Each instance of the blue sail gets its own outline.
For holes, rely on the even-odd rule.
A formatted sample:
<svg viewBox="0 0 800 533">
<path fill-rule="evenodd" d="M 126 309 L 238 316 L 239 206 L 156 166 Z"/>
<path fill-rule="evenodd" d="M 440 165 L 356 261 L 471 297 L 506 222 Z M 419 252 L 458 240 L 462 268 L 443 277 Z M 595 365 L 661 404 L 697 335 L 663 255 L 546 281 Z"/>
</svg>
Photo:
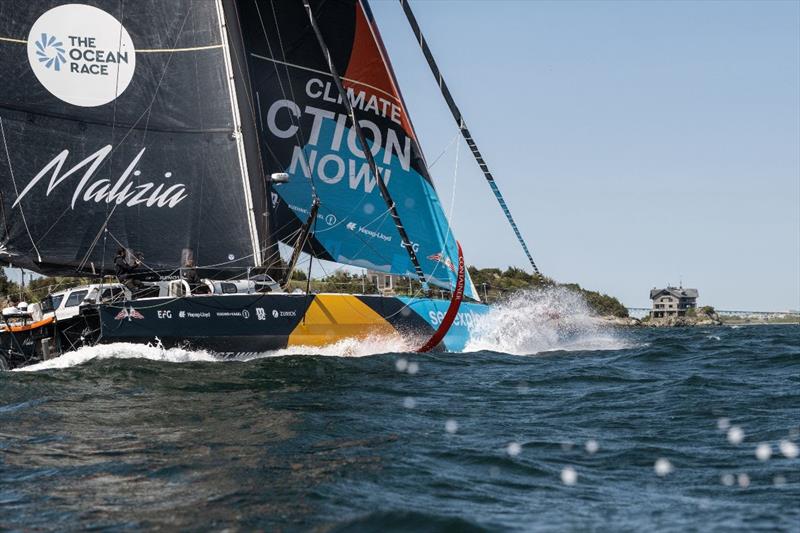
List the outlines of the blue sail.
<svg viewBox="0 0 800 533">
<path fill-rule="evenodd" d="M 315 194 L 320 203 L 313 234 L 305 249 L 320 258 L 383 272 L 412 276 L 415 272 L 343 106 L 300 2 L 276 2 L 262 10 L 257 3 L 243 3 L 241 17 L 251 79 L 257 105 L 257 121 L 263 141 L 262 156 L 268 172 L 287 172 L 290 182 L 273 187 L 273 228 L 279 239 L 292 244 L 298 228 L 307 220 Z M 315 15 L 329 48 L 377 164 L 412 243 L 428 283 L 449 289 L 455 286 L 458 256 L 455 237 L 448 223 L 432 181 L 387 56 L 368 6 L 361 0 L 330 0 L 314 4 Z M 464 291 L 469 298 L 479 299 L 471 280 Z"/>
</svg>

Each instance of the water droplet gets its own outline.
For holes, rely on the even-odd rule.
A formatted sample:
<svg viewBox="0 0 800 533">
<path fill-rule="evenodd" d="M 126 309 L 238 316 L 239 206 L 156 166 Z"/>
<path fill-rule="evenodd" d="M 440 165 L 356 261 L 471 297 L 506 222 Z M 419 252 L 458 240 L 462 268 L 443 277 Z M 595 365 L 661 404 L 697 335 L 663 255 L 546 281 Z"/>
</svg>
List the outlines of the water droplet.
<svg viewBox="0 0 800 533">
<path fill-rule="evenodd" d="M 738 485 L 742 488 L 746 488 L 748 487 L 750 483 L 750 479 L 748 474 L 744 473 L 740 473 L 737 477 L 737 481 Z"/>
<path fill-rule="evenodd" d="M 403 406 L 408 409 L 412 409 L 416 407 L 416 400 L 412 397 L 405 397 L 403 401 Z"/>
<path fill-rule="evenodd" d="M 731 474 L 723 474 L 720 479 L 722 484 L 726 486 L 732 486 L 735 482 L 735 477 Z"/>
<path fill-rule="evenodd" d="M 408 374 L 412 375 L 416 374 L 419 370 L 419 364 L 415 362 L 409 362 L 408 365 L 407 370 Z"/>
<path fill-rule="evenodd" d="M 451 434 L 455 434 L 458 430 L 458 423 L 454 420 L 450 419 L 445 422 L 445 429 L 447 433 Z"/>
<path fill-rule="evenodd" d="M 563 442 L 562 442 L 560 446 L 563 451 L 571 451 L 574 445 L 572 442 L 567 441 Z"/>
<path fill-rule="evenodd" d="M 395 364 L 396 368 L 399 372 L 405 372 L 408 367 L 408 362 L 405 358 L 401 358 L 396 360 Z"/>
<path fill-rule="evenodd" d="M 743 430 L 738 426 L 731 426 L 727 433 L 727 439 L 731 444 L 735 445 L 739 445 L 744 439 L 745 435 Z"/>
<path fill-rule="evenodd" d="M 674 470 L 673 466 L 669 460 L 665 458 L 660 458 L 654 463 L 654 468 L 655 472 L 658 476 L 663 477 L 669 474 Z"/>
<path fill-rule="evenodd" d="M 520 394 L 527 394 L 529 391 L 529 387 L 527 383 L 523 381 L 517 385 L 517 392 Z"/>
<path fill-rule="evenodd" d="M 508 444 L 507 448 L 507 452 L 509 456 L 514 457 L 520 454 L 522 449 L 521 445 L 516 442 L 512 442 Z"/>
<path fill-rule="evenodd" d="M 570 486 L 574 485 L 577 481 L 578 475 L 574 468 L 570 466 L 567 466 L 562 469 L 560 476 L 563 484 Z"/>
<path fill-rule="evenodd" d="M 496 477 L 500 475 L 500 471 L 499 467 L 495 466 L 493 466 L 489 468 L 489 473 L 490 477 Z"/>
<path fill-rule="evenodd" d="M 409 197 L 404 200 L 404 204 L 406 208 L 413 209 L 415 205 L 415 201 L 413 198 Z"/>
<path fill-rule="evenodd" d="M 766 461 L 770 459 L 772 455 L 772 450 L 770 445 L 766 443 L 760 443 L 756 448 L 755 455 L 758 459 L 762 461 Z"/>
<path fill-rule="evenodd" d="M 781 440 L 779 443 L 779 448 L 782 454 L 787 458 L 793 459 L 798 457 L 799 452 L 798 447 L 796 444 L 788 440 Z"/>
<path fill-rule="evenodd" d="M 593 439 L 591 439 L 586 442 L 585 447 L 586 451 L 590 454 L 592 454 L 596 453 L 599 449 L 599 445 L 597 441 Z"/>
<path fill-rule="evenodd" d="M 730 419 L 726 417 L 722 417 L 717 420 L 717 426 L 719 430 L 724 431 L 728 430 L 730 426 Z"/>
<path fill-rule="evenodd" d="M 774 486 L 778 487 L 782 487 L 786 484 L 786 480 L 785 476 L 781 475 L 778 475 L 774 476 L 773 481 Z"/>
<path fill-rule="evenodd" d="M 368 202 L 364 204 L 363 209 L 364 213 L 368 215 L 370 215 L 375 211 L 375 207 L 374 204 Z"/>
</svg>

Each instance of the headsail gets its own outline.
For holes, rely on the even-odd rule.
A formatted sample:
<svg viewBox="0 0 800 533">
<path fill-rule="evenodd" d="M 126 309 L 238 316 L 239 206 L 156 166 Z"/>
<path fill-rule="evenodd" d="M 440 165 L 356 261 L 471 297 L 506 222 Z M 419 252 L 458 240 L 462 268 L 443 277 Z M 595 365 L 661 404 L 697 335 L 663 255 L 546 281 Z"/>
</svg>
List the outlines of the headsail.
<svg viewBox="0 0 800 533">
<path fill-rule="evenodd" d="M 288 172 L 291 182 L 276 187 L 272 197 L 276 211 L 275 230 L 280 239 L 288 242 L 308 215 L 314 193 L 321 199 L 316 229 L 307 249 L 318 257 L 386 272 L 413 276 L 414 270 L 359 143 L 345 111 L 301 2 L 281 2 L 269 0 L 241 0 L 238 6 L 258 110 L 259 126 L 265 146 L 262 151 L 267 172 Z M 428 282 L 451 289 L 457 280 L 457 246 L 435 191 L 389 61 L 369 8 L 364 0 L 330 0 L 311 3 L 319 27 L 371 146 L 371 150 L 416 252 Z M 465 293 L 470 297 L 478 298 L 470 282 Z"/>
<path fill-rule="evenodd" d="M 0 232 L 2 259 L 48 274 L 98 273 L 110 270 L 114 249 L 121 245 L 143 252 L 145 264 L 156 271 L 179 266 L 182 248 L 192 248 L 198 267 L 243 267 L 261 264 L 261 251 L 268 243 L 265 188 L 248 93 L 242 94 L 240 80 L 246 75 L 235 18 L 226 24 L 232 5 L 220 1 L 163 0 L 148 3 L 137 0 L 96 1 L 92 5 L 40 0 L 0 1 L 0 70 L 5 77 L 0 89 L 0 188 L 3 221 Z"/>
</svg>

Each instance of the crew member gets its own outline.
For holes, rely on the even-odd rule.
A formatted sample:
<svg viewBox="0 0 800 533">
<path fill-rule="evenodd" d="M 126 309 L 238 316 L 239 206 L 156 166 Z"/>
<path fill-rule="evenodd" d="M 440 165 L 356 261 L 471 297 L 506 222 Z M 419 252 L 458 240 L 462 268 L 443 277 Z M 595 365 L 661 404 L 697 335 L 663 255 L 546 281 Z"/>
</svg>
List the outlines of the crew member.
<svg viewBox="0 0 800 533">
<path fill-rule="evenodd" d="M 144 288 L 144 284 L 139 280 L 135 276 L 136 269 L 142 264 L 138 258 L 134 258 L 133 266 L 127 261 L 127 253 L 125 248 L 120 247 L 114 259 L 115 273 L 120 283 L 124 285 L 131 291 L 132 295 Z"/>
<path fill-rule="evenodd" d="M 185 265 L 182 269 L 181 273 L 183 278 L 188 284 L 190 288 L 190 292 L 200 294 L 204 293 L 205 286 L 201 283 L 193 259 L 186 259 Z"/>
</svg>

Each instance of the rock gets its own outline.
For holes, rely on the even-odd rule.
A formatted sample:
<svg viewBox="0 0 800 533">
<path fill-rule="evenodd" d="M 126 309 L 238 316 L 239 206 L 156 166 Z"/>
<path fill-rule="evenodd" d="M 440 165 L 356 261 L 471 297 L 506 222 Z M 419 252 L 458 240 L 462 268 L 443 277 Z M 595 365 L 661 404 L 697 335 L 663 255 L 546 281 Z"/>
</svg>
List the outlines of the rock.
<svg viewBox="0 0 800 533">
<path fill-rule="evenodd" d="M 642 322 L 638 319 L 631 317 L 600 316 L 595 319 L 604 325 L 624 327 L 634 327 L 641 326 Z"/>
<path fill-rule="evenodd" d="M 655 327 L 682 327 L 705 326 L 714 326 L 721 325 L 722 322 L 716 313 L 700 313 L 695 316 L 652 318 L 643 323 L 645 325 Z"/>
</svg>

